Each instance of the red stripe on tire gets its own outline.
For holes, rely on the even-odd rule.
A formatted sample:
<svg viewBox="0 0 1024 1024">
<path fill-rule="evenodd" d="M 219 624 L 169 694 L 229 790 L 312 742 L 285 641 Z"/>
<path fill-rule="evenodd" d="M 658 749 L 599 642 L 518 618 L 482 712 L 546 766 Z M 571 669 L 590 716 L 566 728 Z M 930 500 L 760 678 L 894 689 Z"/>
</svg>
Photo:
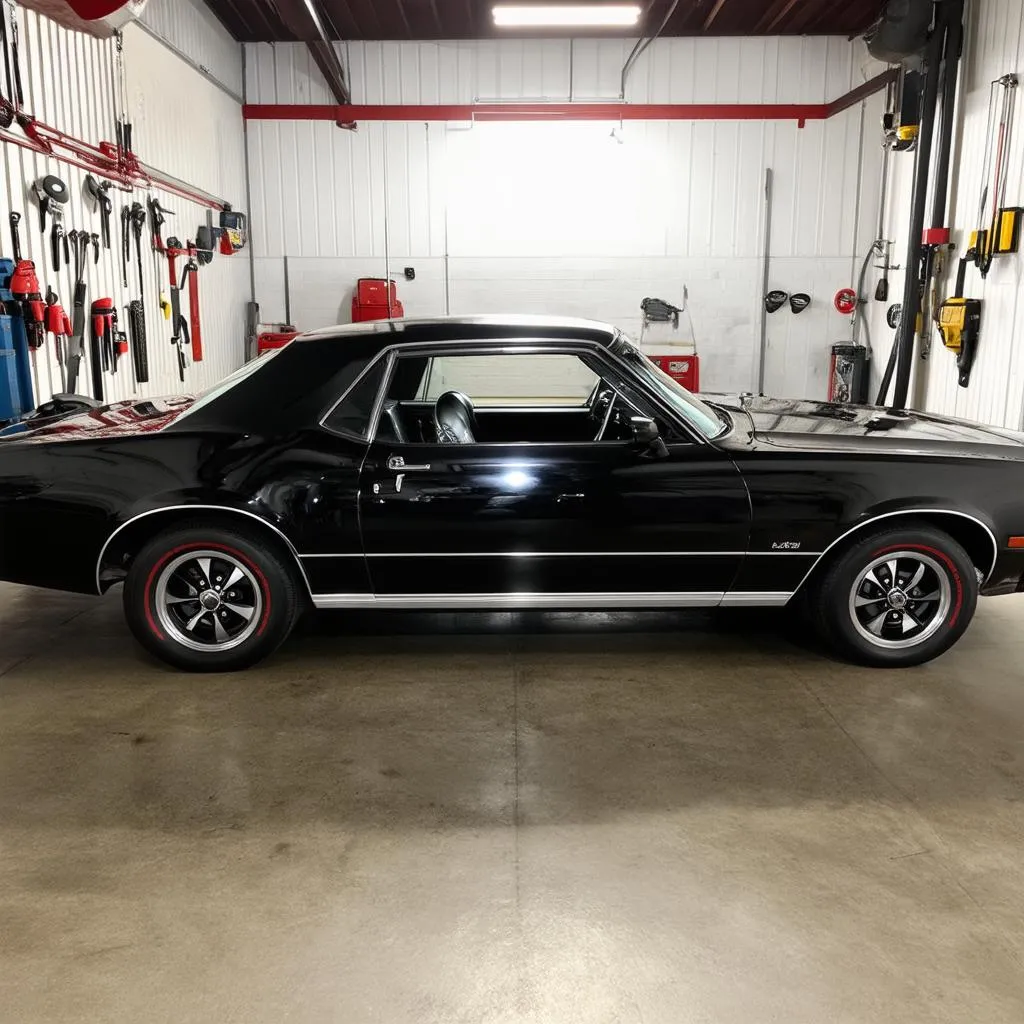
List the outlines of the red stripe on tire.
<svg viewBox="0 0 1024 1024">
<path fill-rule="evenodd" d="M 271 609 L 271 598 L 269 584 L 261 570 L 244 555 L 235 549 L 219 543 L 204 543 L 198 542 L 180 546 L 165 554 L 149 573 L 144 590 L 144 605 L 147 622 L 154 634 L 162 641 L 166 639 L 159 627 L 152 613 L 152 586 L 157 575 L 166 564 L 177 555 L 192 550 L 204 550 L 221 551 L 231 555 L 239 560 L 256 575 L 261 587 L 261 592 L 264 599 L 264 613 L 256 635 L 262 635 L 268 623 Z"/>
<path fill-rule="evenodd" d="M 961 577 L 955 564 L 946 553 L 940 550 L 926 545 L 916 544 L 901 544 L 880 549 L 872 553 L 871 558 L 895 551 L 906 550 L 916 550 L 936 557 L 946 564 L 952 575 L 956 585 L 956 601 L 948 624 L 951 628 L 955 625 L 963 603 L 963 590 Z"/>
</svg>

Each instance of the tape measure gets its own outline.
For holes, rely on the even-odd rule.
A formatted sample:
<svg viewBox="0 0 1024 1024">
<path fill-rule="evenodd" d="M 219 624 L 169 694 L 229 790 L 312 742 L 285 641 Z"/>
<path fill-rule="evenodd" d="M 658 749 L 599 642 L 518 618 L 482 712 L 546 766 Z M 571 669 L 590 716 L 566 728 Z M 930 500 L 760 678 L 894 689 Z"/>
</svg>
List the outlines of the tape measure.
<svg viewBox="0 0 1024 1024">
<path fill-rule="evenodd" d="M 857 295 L 854 289 L 848 287 L 839 289 L 835 295 L 833 301 L 835 309 L 842 315 L 852 315 L 857 307 Z"/>
</svg>

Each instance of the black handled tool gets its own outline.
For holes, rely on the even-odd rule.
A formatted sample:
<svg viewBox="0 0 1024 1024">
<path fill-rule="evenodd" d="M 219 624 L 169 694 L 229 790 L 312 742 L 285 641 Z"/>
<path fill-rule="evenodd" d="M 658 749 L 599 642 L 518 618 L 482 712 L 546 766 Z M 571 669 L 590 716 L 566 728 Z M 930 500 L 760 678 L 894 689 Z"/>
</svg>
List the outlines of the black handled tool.
<svg viewBox="0 0 1024 1024">
<path fill-rule="evenodd" d="M 166 220 L 165 214 L 174 216 L 174 212 L 162 206 L 158 197 L 150 196 L 147 201 L 149 211 L 152 240 L 152 246 L 154 250 L 163 251 L 165 247 L 162 236 L 162 230 Z"/>
<path fill-rule="evenodd" d="M 139 300 L 132 300 L 127 307 L 133 366 L 136 382 L 141 384 L 149 382 L 148 356 L 145 316 L 143 303 Z"/>
<path fill-rule="evenodd" d="M 87 286 L 84 280 L 87 247 L 89 242 L 89 234 L 75 232 L 74 245 L 75 281 L 71 336 L 67 348 L 67 386 L 69 394 L 75 392 L 82 359 L 84 354 L 85 340 Z"/>
<path fill-rule="evenodd" d="M 121 254 L 123 287 L 128 288 L 128 266 L 130 262 L 130 248 L 132 213 L 130 206 L 124 206 L 121 211 Z"/>
<path fill-rule="evenodd" d="M 38 201 L 40 213 L 40 231 L 45 232 L 47 214 L 52 213 L 56 216 L 58 209 L 62 211 L 70 199 L 70 192 L 66 183 L 55 175 L 48 175 L 34 182 L 33 189 Z"/>
<path fill-rule="evenodd" d="M 98 182 L 94 176 L 90 174 L 85 179 L 85 192 L 96 205 L 101 215 L 101 235 L 103 247 L 109 249 L 111 245 L 110 234 L 110 221 L 113 205 L 109 192 L 113 184 L 109 181 Z"/>
<path fill-rule="evenodd" d="M 140 202 L 134 202 L 130 212 L 131 221 L 136 245 L 140 297 L 144 298 L 144 281 L 142 251 L 142 232 L 147 220 L 146 210 Z"/>
<path fill-rule="evenodd" d="M 17 212 L 11 212 L 9 216 L 9 220 L 12 242 L 12 249 L 14 260 L 16 264 L 22 261 L 22 256 L 19 227 L 22 217 L 21 213 Z"/>
</svg>

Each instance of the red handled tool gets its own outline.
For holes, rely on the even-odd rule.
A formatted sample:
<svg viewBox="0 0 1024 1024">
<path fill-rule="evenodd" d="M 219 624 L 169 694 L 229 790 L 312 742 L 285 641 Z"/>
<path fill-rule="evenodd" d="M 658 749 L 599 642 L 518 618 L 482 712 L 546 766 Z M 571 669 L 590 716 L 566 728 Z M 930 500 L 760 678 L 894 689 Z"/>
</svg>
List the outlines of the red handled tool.
<svg viewBox="0 0 1024 1024">
<path fill-rule="evenodd" d="M 193 362 L 199 362 L 203 360 L 203 346 L 200 313 L 199 286 L 199 265 L 194 256 L 191 255 L 182 275 L 181 286 L 183 288 L 187 279 L 188 285 L 190 313 L 190 332 L 182 321 L 181 328 L 190 338 Z M 189 252 L 192 253 L 191 242 Z"/>
<path fill-rule="evenodd" d="M 36 352 L 42 347 L 45 341 L 45 303 L 40 292 L 40 287 L 34 263 L 22 258 L 19 230 L 21 215 L 13 211 L 9 216 L 15 267 L 9 286 L 13 301 L 17 303 L 19 312 L 24 321 L 28 343 L 31 351 L 33 375 L 37 391 L 39 384 Z"/>
<path fill-rule="evenodd" d="M 176 261 L 179 256 L 190 257 L 185 273 L 189 274 L 194 250 L 189 246 L 185 246 L 175 237 L 171 237 L 167 241 L 164 251 L 168 259 L 172 332 L 172 343 L 176 349 L 180 382 L 184 382 L 187 363 L 183 341 L 190 341 L 188 323 L 181 312 L 181 288 L 177 273 Z"/>
<path fill-rule="evenodd" d="M 47 334 L 52 334 L 54 338 L 54 351 L 60 372 L 62 393 L 66 392 L 67 385 L 65 361 L 62 338 L 70 337 L 72 333 L 72 327 L 70 319 L 60 303 L 57 295 L 50 288 L 46 297 L 45 322 L 45 330 Z"/>
<path fill-rule="evenodd" d="M 112 372 L 116 371 L 116 353 L 114 336 L 117 319 L 116 306 L 111 298 L 100 298 L 93 302 L 91 308 L 90 355 L 93 396 L 97 401 L 104 402 L 102 373 L 106 370 Z"/>
</svg>

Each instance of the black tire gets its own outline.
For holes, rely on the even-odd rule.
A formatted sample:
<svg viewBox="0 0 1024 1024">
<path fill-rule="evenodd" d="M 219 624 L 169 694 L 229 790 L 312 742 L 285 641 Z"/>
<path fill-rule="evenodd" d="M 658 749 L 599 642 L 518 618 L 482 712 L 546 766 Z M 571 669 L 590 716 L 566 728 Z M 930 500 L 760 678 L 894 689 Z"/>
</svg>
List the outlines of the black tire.
<svg viewBox="0 0 1024 1024">
<path fill-rule="evenodd" d="M 926 524 L 909 523 L 861 537 L 835 557 L 810 592 L 811 618 L 825 644 L 839 655 L 861 664 L 882 667 L 910 667 L 932 660 L 950 648 L 966 630 L 975 612 L 979 587 L 977 571 L 967 553 L 952 537 Z M 910 586 L 920 567 L 924 570 L 918 585 Z M 890 580 L 892 564 L 896 564 L 896 581 Z"/>
<path fill-rule="evenodd" d="M 137 555 L 128 573 L 123 592 L 124 611 L 130 628 L 140 644 L 156 657 L 180 669 L 197 672 L 229 671 L 245 668 L 270 655 L 287 639 L 304 607 L 297 569 L 253 532 L 195 521 L 180 525 L 151 539 Z M 200 600 L 205 596 L 213 604 L 212 594 L 237 577 L 233 590 L 216 593 L 217 604 L 210 611 Z M 206 566 L 210 579 L 202 579 L 202 567 Z"/>
</svg>

